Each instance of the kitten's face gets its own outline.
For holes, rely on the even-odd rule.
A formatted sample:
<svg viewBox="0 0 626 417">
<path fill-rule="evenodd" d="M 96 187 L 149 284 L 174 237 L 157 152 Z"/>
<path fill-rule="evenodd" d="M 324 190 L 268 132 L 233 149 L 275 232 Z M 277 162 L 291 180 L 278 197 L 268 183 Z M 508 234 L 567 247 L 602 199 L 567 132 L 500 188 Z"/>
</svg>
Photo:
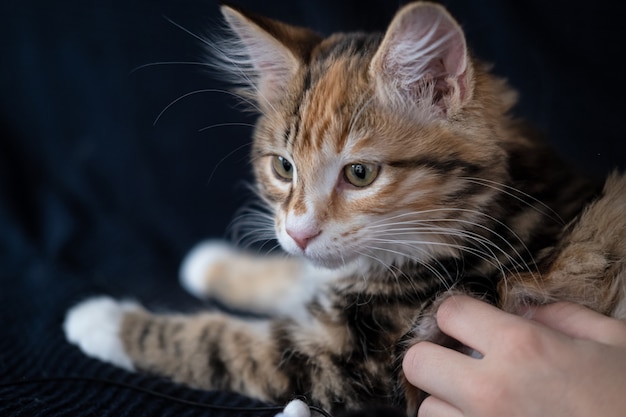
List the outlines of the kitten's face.
<svg viewBox="0 0 626 417">
<path fill-rule="evenodd" d="M 260 121 L 256 136 L 254 162 L 260 190 L 274 210 L 276 234 L 281 245 L 288 253 L 304 256 L 315 263 L 328 267 L 337 267 L 361 257 L 375 258 L 387 265 L 404 257 L 418 261 L 446 250 L 439 233 L 432 233 L 438 220 L 465 217 L 448 209 L 459 205 L 458 195 L 463 193 L 471 183 L 458 179 L 480 169 L 482 152 L 464 136 L 448 130 L 436 120 L 413 122 L 393 113 L 376 97 L 366 70 L 359 69 L 359 58 L 334 61 L 302 100 L 266 113 Z"/>
<path fill-rule="evenodd" d="M 285 27 L 275 34 L 265 21 L 258 25 L 239 14 L 226 16 L 246 47 L 255 80 L 252 93 L 261 113 L 255 134 L 253 160 L 259 191 L 274 213 L 276 234 L 281 245 L 289 253 L 302 256 L 321 266 L 338 267 L 360 258 L 385 265 L 398 264 L 406 260 L 421 261 L 443 253 L 453 255 L 460 249 L 453 243 L 464 224 L 475 222 L 481 207 L 495 192 L 487 187 L 477 187 L 473 176 L 493 174 L 502 168 L 501 151 L 489 137 L 489 127 L 478 118 L 476 123 L 466 121 L 465 108 L 472 103 L 473 81 L 462 34 L 454 21 L 438 6 L 413 6 L 400 11 L 384 38 L 373 35 L 339 35 L 323 40 L 307 38 L 313 46 L 298 58 L 298 47 L 309 34 L 300 31 L 291 36 L 300 39 L 296 46 L 273 35 L 285 32 Z"/>
</svg>

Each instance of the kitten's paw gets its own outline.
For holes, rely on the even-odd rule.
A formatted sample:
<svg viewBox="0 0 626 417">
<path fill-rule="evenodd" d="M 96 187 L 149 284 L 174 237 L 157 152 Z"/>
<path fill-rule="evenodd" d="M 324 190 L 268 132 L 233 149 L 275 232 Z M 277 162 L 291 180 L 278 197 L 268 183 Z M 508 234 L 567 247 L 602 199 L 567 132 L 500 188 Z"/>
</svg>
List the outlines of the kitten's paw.
<svg viewBox="0 0 626 417">
<path fill-rule="evenodd" d="M 76 345 L 87 355 L 132 371 L 134 368 L 131 360 L 125 352 L 119 336 L 119 331 L 123 315 L 127 312 L 139 310 L 139 305 L 129 301 L 120 302 L 108 297 L 102 296 L 83 301 L 69 310 L 64 321 L 63 327 L 66 338 L 71 343 Z"/>
<path fill-rule="evenodd" d="M 180 281 L 183 288 L 191 294 L 199 298 L 205 298 L 212 293 L 212 280 L 221 274 L 226 266 L 233 258 L 237 256 L 237 251 L 231 246 L 224 242 L 215 240 L 201 243 L 194 247 L 185 258 L 180 269 Z"/>
<path fill-rule="evenodd" d="M 274 416 L 277 417 L 310 417 L 311 413 L 309 408 L 303 401 L 299 400 L 293 400 L 287 404 L 281 413 Z"/>
</svg>

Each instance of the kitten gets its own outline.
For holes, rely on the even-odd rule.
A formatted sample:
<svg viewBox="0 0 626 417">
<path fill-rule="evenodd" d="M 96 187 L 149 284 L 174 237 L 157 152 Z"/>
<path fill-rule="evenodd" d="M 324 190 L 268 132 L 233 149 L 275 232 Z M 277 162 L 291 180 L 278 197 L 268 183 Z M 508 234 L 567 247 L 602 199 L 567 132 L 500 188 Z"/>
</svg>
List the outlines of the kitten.
<svg viewBox="0 0 626 417">
<path fill-rule="evenodd" d="M 257 214 L 261 227 L 272 226 L 281 245 L 293 258 L 253 256 L 216 241 L 198 246 L 182 266 L 183 285 L 196 295 L 217 297 L 237 307 L 274 316 L 270 319 L 245 319 L 214 312 L 191 315 L 154 315 L 135 304 L 102 297 L 85 301 L 69 311 L 64 327 L 68 340 L 90 355 L 128 369 L 161 374 L 194 387 L 235 391 L 279 404 L 300 395 L 333 412 L 392 404 L 414 416 L 423 395 L 404 381 L 400 364 L 406 348 L 418 340 L 428 339 L 455 346 L 437 331 L 432 312 L 440 298 L 453 292 L 469 293 L 516 312 L 521 304 L 572 300 L 614 317 L 626 318 L 626 215 L 626 177 L 615 172 L 601 189 L 564 164 L 526 126 L 509 115 L 517 94 L 470 55 L 462 29 L 443 7 L 429 3 L 412 3 L 401 8 L 384 34 L 348 33 L 323 38 L 314 32 L 222 6 L 233 39 L 221 50 L 221 67 L 239 83 L 238 93 L 259 112 L 251 154 L 258 190 L 271 215 Z"/>
</svg>

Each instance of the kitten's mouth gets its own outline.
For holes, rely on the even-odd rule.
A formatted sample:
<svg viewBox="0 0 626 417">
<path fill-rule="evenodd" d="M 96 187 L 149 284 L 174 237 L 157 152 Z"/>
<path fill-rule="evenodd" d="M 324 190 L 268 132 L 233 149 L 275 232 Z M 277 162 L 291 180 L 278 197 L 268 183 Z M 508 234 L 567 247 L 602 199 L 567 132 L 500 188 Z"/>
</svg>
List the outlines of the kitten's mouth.
<svg viewBox="0 0 626 417">
<path fill-rule="evenodd" d="M 356 255 L 347 255 L 336 251 L 332 253 L 320 253 L 308 248 L 299 255 L 303 257 L 315 266 L 330 269 L 338 269 L 343 268 L 355 261 L 357 257 Z"/>
<path fill-rule="evenodd" d="M 305 256 L 305 258 L 311 262 L 314 266 L 330 269 L 338 269 L 345 266 L 348 263 L 342 259 L 318 258 L 314 258 Z"/>
</svg>

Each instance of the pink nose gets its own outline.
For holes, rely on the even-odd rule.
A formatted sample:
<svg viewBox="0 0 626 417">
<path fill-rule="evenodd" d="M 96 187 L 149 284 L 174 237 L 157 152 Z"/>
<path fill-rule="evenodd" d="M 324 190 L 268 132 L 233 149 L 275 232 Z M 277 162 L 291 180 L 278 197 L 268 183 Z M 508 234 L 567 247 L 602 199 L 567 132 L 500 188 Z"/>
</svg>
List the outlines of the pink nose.
<svg viewBox="0 0 626 417">
<path fill-rule="evenodd" d="M 293 239 L 300 249 L 305 250 L 310 242 L 310 241 L 321 234 L 321 230 L 303 230 L 291 229 L 287 228 L 286 233 Z"/>
</svg>

